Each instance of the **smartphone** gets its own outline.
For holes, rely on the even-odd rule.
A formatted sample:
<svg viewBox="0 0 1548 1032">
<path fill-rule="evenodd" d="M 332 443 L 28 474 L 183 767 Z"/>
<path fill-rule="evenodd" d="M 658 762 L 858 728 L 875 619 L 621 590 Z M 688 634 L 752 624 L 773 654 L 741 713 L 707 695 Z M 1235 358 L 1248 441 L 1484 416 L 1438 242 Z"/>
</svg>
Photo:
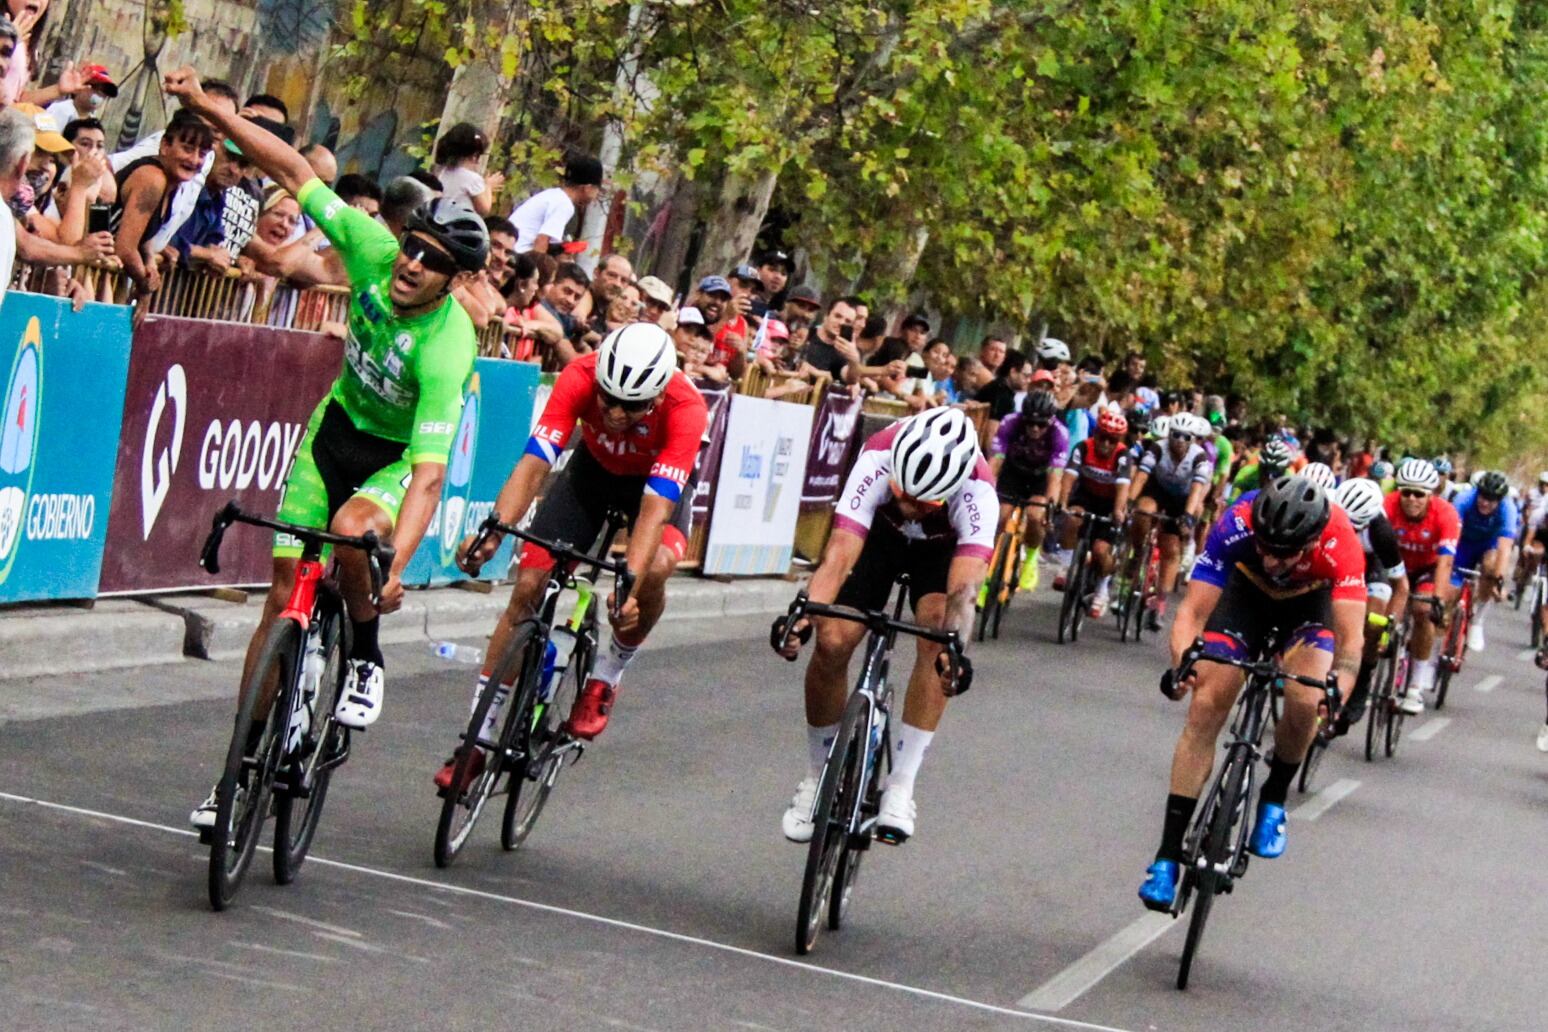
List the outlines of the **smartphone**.
<svg viewBox="0 0 1548 1032">
<path fill-rule="evenodd" d="M 846 341 L 852 340 L 854 329 L 852 324 L 844 324 L 839 331 L 839 336 Z"/>
<path fill-rule="evenodd" d="M 104 203 L 93 203 L 89 208 L 87 232 L 92 234 L 110 231 L 110 216 L 111 206 Z"/>
</svg>

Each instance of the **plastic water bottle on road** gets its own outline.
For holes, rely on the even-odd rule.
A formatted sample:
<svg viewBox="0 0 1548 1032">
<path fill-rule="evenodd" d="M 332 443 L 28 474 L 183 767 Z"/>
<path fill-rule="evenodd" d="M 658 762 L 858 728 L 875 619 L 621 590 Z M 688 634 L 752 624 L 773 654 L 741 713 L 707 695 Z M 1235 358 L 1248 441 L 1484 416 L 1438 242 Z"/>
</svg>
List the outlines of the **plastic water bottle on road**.
<svg viewBox="0 0 1548 1032">
<path fill-rule="evenodd" d="M 450 641 L 432 641 L 429 646 L 430 653 L 448 662 L 466 665 L 482 664 L 484 657 L 484 651 L 479 648 Z"/>
</svg>

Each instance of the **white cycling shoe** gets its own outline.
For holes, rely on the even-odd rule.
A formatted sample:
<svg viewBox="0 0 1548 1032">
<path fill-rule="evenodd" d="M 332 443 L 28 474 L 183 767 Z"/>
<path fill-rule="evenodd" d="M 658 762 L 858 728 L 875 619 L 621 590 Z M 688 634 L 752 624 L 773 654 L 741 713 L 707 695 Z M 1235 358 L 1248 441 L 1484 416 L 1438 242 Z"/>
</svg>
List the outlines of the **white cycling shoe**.
<svg viewBox="0 0 1548 1032">
<path fill-rule="evenodd" d="M 335 720 L 345 727 L 356 730 L 364 730 L 374 723 L 381 710 L 384 692 L 384 675 L 381 667 L 371 660 L 350 660 L 341 696 L 334 711 Z"/>
<path fill-rule="evenodd" d="M 877 822 L 877 836 L 883 840 L 895 844 L 903 843 L 914 833 L 917 810 L 911 790 L 896 786 L 889 786 L 883 791 Z"/>
<path fill-rule="evenodd" d="M 1398 706 L 1405 715 L 1414 716 L 1422 715 L 1425 708 L 1423 697 L 1423 689 L 1415 683 L 1398 701 Z"/>
<path fill-rule="evenodd" d="M 1486 646 L 1483 627 L 1481 621 L 1475 621 L 1469 625 L 1467 636 L 1467 647 L 1470 652 L 1483 652 Z"/>
<path fill-rule="evenodd" d="M 197 830 L 204 830 L 213 828 L 216 821 L 218 804 L 217 799 L 218 786 L 211 789 L 206 800 L 193 810 L 189 818 L 190 826 Z"/>
<path fill-rule="evenodd" d="M 813 812 L 815 805 L 818 787 L 817 778 L 807 777 L 800 782 L 796 792 L 782 818 L 782 832 L 788 840 L 798 843 L 808 843 L 813 835 Z"/>
<path fill-rule="evenodd" d="M 1539 729 L 1536 740 L 1536 747 L 1541 752 L 1548 753 L 1548 723 L 1546 723 Z"/>
</svg>

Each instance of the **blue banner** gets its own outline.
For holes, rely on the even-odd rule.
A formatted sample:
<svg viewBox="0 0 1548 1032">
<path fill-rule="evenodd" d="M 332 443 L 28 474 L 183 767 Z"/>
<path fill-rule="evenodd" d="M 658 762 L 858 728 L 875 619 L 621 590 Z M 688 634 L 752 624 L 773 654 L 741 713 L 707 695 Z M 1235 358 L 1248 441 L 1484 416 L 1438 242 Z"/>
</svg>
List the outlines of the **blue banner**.
<svg viewBox="0 0 1548 1032">
<path fill-rule="evenodd" d="M 539 378 L 538 364 L 483 358 L 477 359 L 448 464 L 442 498 L 421 545 L 404 572 L 405 585 L 432 586 L 470 578 L 455 566 L 455 551 L 463 536 L 472 533 L 493 510 L 495 499 L 524 450 L 531 430 Z M 508 539 L 494 559 L 484 566 L 481 579 L 503 578 L 515 544 Z"/>
<path fill-rule="evenodd" d="M 0 306 L 0 505 L 0 602 L 95 598 L 102 562 L 124 401 L 131 339 L 131 308 L 93 304 L 76 313 L 60 298 L 10 291 Z"/>
</svg>

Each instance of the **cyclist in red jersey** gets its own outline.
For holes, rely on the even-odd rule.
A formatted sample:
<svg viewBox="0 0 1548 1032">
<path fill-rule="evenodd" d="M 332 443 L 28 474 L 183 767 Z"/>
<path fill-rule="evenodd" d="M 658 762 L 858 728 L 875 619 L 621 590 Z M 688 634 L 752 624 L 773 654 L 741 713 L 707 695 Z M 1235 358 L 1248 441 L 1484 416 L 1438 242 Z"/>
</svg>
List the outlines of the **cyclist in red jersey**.
<svg viewBox="0 0 1548 1032">
<path fill-rule="evenodd" d="M 524 453 L 498 496 L 493 516 L 512 525 L 524 515 L 579 424 L 582 439 L 546 490 L 528 529 L 535 536 L 585 549 L 596 539 L 610 510 L 622 511 L 632 523 L 625 562 L 636 579 L 634 590 L 612 625 L 612 636 L 570 713 L 568 731 L 589 741 L 605 729 L 622 673 L 663 613 L 666 582 L 685 553 L 692 498 L 692 475 L 707 422 L 707 408 L 697 388 L 677 369 L 675 348 L 669 335 L 656 324 L 634 323 L 612 332 L 596 352 L 579 357 L 562 371 Z M 519 624 L 534 613 L 554 560 L 545 550 L 524 543 L 511 600 L 493 632 L 475 701 Z M 471 555 L 472 535 L 458 549 L 462 566 L 473 574 L 492 557 L 501 542 L 496 534 Z M 437 780 L 450 780 L 451 761 Z M 497 699 L 488 719 L 494 722 L 501 699 Z"/>
<path fill-rule="evenodd" d="M 1110 517 L 1120 524 L 1128 499 L 1132 468 L 1124 440 L 1129 423 L 1116 406 L 1101 411 L 1097 419 L 1097 433 L 1075 445 L 1055 498 L 1058 508 Z M 1115 526 L 1097 531 L 1091 546 L 1092 561 L 1097 569 L 1099 580 L 1088 614 L 1094 619 L 1100 618 L 1106 610 L 1114 564 L 1113 546 L 1118 536 Z M 1061 544 L 1067 550 L 1074 547 L 1079 528 L 1079 521 L 1069 520 Z M 1072 570 L 1065 570 L 1064 578 L 1074 575 Z"/>
<path fill-rule="evenodd" d="M 1397 489 L 1386 496 L 1383 509 L 1394 531 L 1414 594 L 1438 596 L 1448 607 L 1459 592 L 1452 587 L 1451 574 L 1461 530 L 1461 520 L 1452 504 L 1436 494 L 1442 479 L 1433 464 L 1421 459 L 1408 459 L 1399 465 L 1396 475 Z M 1424 711 L 1423 692 L 1433 688 L 1437 671 L 1437 659 L 1432 654 L 1436 629 L 1430 608 L 1409 603 L 1414 618 L 1409 647 L 1413 675 L 1400 704 L 1405 713 L 1416 716 Z"/>
</svg>

